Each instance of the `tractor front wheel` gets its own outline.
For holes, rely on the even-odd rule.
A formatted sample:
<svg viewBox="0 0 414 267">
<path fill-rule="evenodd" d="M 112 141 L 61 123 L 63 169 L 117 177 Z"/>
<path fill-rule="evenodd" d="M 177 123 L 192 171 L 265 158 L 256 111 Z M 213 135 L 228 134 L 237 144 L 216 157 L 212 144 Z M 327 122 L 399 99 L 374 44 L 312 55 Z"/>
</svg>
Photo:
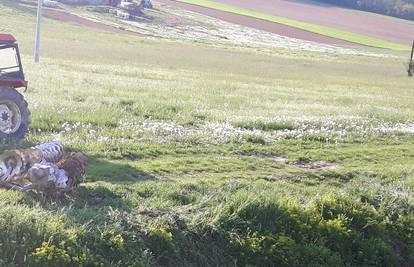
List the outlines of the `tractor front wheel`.
<svg viewBox="0 0 414 267">
<path fill-rule="evenodd" d="M 21 94 L 17 90 L 13 88 L 7 87 L 0 87 L 0 139 L 4 140 L 17 139 L 22 139 L 28 131 L 29 127 L 30 119 L 30 113 L 28 109 L 28 105 Z"/>
</svg>

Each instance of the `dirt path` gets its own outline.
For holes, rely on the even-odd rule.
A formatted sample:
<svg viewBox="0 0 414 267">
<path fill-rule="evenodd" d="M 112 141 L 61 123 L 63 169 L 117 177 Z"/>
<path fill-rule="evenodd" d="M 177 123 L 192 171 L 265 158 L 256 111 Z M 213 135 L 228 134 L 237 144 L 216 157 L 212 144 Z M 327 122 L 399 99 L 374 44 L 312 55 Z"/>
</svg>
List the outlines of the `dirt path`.
<svg viewBox="0 0 414 267">
<path fill-rule="evenodd" d="M 112 33 L 121 34 L 127 34 L 140 36 L 144 36 L 143 34 L 114 27 L 101 23 L 89 20 L 72 14 L 68 13 L 64 11 L 60 11 L 51 9 L 45 9 L 43 13 L 46 17 L 66 22 L 77 25 L 96 29 Z"/>
<path fill-rule="evenodd" d="M 273 15 L 285 17 L 292 19 L 311 23 L 340 29 L 365 35 L 404 44 L 410 45 L 413 39 L 414 33 L 414 22 L 379 15 L 371 13 L 363 12 L 305 0 L 213 0 L 215 1 Z"/>
<path fill-rule="evenodd" d="M 229 22 L 277 34 L 284 36 L 331 45 L 338 45 L 350 47 L 361 47 L 361 45 L 347 41 L 326 36 L 300 29 L 276 23 L 268 21 L 232 13 L 208 8 L 176 1 L 172 0 L 156 0 L 159 2 L 178 7 L 195 12 L 216 18 Z"/>
</svg>

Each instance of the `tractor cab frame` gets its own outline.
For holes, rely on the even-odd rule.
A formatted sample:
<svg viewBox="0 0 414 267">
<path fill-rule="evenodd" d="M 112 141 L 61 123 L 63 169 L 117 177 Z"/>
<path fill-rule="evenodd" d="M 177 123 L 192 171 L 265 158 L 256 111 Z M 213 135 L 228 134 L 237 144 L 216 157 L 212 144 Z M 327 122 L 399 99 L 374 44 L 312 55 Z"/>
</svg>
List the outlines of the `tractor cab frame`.
<svg viewBox="0 0 414 267">
<path fill-rule="evenodd" d="M 0 86 L 5 86 L 15 88 L 19 88 L 23 87 L 27 88 L 27 81 L 25 80 L 23 68 L 22 64 L 18 45 L 15 38 L 11 35 L 7 34 L 0 34 Z"/>
<path fill-rule="evenodd" d="M 28 105 L 21 93 L 17 91 L 17 88 L 27 88 L 28 83 L 25 79 L 17 41 L 11 34 L 0 34 L 0 140 L 20 139 L 23 138 L 28 131 L 30 120 L 30 112 L 28 109 Z"/>
</svg>

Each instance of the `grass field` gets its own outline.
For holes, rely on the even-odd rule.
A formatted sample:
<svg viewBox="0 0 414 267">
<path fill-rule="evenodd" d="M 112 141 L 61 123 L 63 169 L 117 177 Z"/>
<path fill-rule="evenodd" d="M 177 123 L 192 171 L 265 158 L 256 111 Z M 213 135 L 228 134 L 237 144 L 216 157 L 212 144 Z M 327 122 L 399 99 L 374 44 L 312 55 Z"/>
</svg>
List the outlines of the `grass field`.
<svg viewBox="0 0 414 267">
<path fill-rule="evenodd" d="M 104 33 L 45 19 L 43 31 L 42 58 L 40 65 L 33 65 L 31 55 L 35 16 L 16 9 L 14 2 L 4 1 L 0 6 L 0 32 L 12 32 L 19 39 L 30 87 L 25 94 L 32 112 L 32 129 L 22 146 L 58 139 L 71 151 L 82 151 L 91 158 L 84 185 L 74 195 L 58 201 L 41 197 L 35 198 L 16 192 L 0 190 L 0 261 L 3 266 L 377 266 L 409 266 L 414 264 L 414 136 L 413 81 L 405 76 L 403 59 L 311 53 L 279 49 L 263 52 L 248 48 L 214 47 L 188 42 L 178 42 Z"/>
<path fill-rule="evenodd" d="M 305 30 L 327 36 L 369 46 L 388 49 L 399 51 L 409 51 L 410 47 L 406 45 L 396 43 L 377 38 L 351 32 L 331 27 L 323 26 L 282 17 L 238 7 L 226 4 L 208 0 L 176 0 L 178 1 L 224 11 L 229 12 L 273 22 Z"/>
</svg>

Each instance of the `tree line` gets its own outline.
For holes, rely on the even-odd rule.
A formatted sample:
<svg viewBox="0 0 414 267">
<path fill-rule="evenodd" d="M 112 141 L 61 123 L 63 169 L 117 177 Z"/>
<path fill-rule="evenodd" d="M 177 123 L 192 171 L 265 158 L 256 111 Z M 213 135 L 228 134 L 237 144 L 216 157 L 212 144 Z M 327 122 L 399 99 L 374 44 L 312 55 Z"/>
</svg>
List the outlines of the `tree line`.
<svg viewBox="0 0 414 267">
<path fill-rule="evenodd" d="M 356 9 L 372 12 L 383 14 L 396 17 L 412 20 L 414 20 L 414 0 L 316 0 L 318 1 Z"/>
</svg>

